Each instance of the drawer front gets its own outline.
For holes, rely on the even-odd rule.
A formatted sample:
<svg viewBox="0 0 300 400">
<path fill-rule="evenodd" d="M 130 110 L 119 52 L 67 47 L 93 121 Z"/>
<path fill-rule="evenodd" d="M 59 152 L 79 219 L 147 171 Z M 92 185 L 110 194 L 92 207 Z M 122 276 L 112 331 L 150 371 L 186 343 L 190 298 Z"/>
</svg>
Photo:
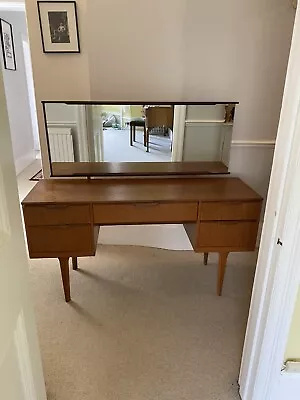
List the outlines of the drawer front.
<svg viewBox="0 0 300 400">
<path fill-rule="evenodd" d="M 26 227 L 27 239 L 29 251 L 30 255 L 39 254 L 46 254 L 58 253 L 56 254 L 63 253 L 77 254 L 85 253 L 88 255 L 92 253 L 93 247 L 93 231 L 91 225 L 76 225 L 74 226 L 60 226 L 30 227 Z"/>
<path fill-rule="evenodd" d="M 24 214 L 24 218 L 27 226 L 55 225 L 82 224 L 86 224 L 91 222 L 90 209 L 89 205 L 40 205 L 36 206 L 25 206 L 23 210 Z"/>
<path fill-rule="evenodd" d="M 244 220 L 257 220 L 260 218 L 261 206 L 261 201 L 256 202 L 205 202 L 200 204 L 200 220 L 207 221 L 227 221 Z"/>
<path fill-rule="evenodd" d="M 198 239 L 198 247 L 201 248 L 223 248 L 222 247 L 246 249 L 250 251 L 255 249 L 258 227 L 258 222 L 242 221 L 237 222 L 223 221 L 218 222 L 202 222 L 199 224 Z"/>
<path fill-rule="evenodd" d="M 198 202 L 188 202 L 186 203 L 146 203 L 124 204 L 98 204 L 93 206 L 94 219 L 94 223 L 99 224 L 111 224 L 160 223 L 171 223 L 182 222 L 197 221 Z"/>
</svg>

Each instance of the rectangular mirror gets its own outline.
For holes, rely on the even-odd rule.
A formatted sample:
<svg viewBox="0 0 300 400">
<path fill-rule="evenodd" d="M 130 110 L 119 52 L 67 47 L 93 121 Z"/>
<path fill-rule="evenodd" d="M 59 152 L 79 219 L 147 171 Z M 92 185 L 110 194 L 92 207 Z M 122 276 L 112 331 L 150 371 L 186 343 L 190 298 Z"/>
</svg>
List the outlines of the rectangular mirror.
<svg viewBox="0 0 300 400">
<path fill-rule="evenodd" d="M 117 104 L 112 102 L 98 103 L 87 103 L 43 102 L 49 156 L 52 176 L 94 176 L 111 175 L 186 174 L 204 174 L 228 173 L 229 162 L 236 103 L 189 103 L 181 104 L 173 103 Z"/>
</svg>

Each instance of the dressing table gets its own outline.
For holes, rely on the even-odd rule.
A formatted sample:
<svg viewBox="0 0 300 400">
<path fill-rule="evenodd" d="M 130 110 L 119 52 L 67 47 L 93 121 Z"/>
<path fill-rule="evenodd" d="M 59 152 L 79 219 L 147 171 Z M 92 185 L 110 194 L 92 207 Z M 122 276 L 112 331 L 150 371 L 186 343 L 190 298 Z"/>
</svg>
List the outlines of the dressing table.
<svg viewBox="0 0 300 400">
<path fill-rule="evenodd" d="M 208 252 L 219 252 L 219 262 L 217 284 L 217 294 L 221 296 L 228 253 L 251 251 L 255 249 L 262 204 L 262 198 L 240 179 L 230 177 L 228 168 L 236 103 L 171 103 L 174 120 L 174 131 L 168 136 L 151 135 L 151 153 L 145 153 L 141 131 L 135 141 L 127 139 L 133 136 L 125 123 L 141 113 L 143 103 L 85 103 L 43 102 L 51 178 L 40 181 L 22 202 L 30 258 L 59 258 L 65 297 L 67 303 L 71 298 L 70 291 L 69 260 L 72 259 L 74 271 L 78 268 L 77 257 L 95 256 L 99 228 L 106 225 L 154 224 L 182 224 L 195 252 L 204 254 L 204 263 L 208 264 Z M 107 121 L 114 121 L 114 126 L 107 128 L 103 123 L 104 113 Z"/>
<path fill-rule="evenodd" d="M 183 224 L 195 252 L 204 253 L 204 262 L 207 263 L 209 252 L 219 252 L 219 263 L 217 285 L 217 294 L 221 296 L 225 272 L 227 257 L 230 252 L 238 252 L 253 251 L 255 248 L 262 202 L 262 198 L 253 190 L 238 178 L 224 177 L 165 177 L 160 179 L 156 177 L 123 179 L 119 178 L 74 180 L 70 179 L 51 179 L 39 181 L 22 203 L 30 258 L 58 258 L 60 265 L 66 303 L 70 300 L 69 258 L 73 259 L 73 269 L 77 270 L 77 257 L 90 256 L 95 255 L 99 228 L 106 225 L 155 224 Z"/>
</svg>

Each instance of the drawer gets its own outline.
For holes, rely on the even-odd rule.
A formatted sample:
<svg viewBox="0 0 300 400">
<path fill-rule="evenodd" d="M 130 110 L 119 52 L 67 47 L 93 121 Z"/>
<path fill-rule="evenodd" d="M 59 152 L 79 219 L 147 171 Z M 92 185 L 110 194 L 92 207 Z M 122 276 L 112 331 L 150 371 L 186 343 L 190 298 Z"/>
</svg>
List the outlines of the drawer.
<svg viewBox="0 0 300 400">
<path fill-rule="evenodd" d="M 212 221 L 233 220 L 257 220 L 260 218 L 261 206 L 261 201 L 256 201 L 252 202 L 205 202 L 200 204 L 200 220 L 206 221 L 210 220 Z"/>
<path fill-rule="evenodd" d="M 27 241 L 30 255 L 39 254 L 39 255 L 50 256 L 53 254 L 63 253 L 72 255 L 85 253 L 90 256 L 93 252 L 94 244 L 94 234 L 91 225 L 81 225 L 69 226 L 62 226 L 26 227 Z"/>
<path fill-rule="evenodd" d="M 131 224 L 164 223 L 171 223 L 195 221 L 197 220 L 198 202 L 170 203 L 145 203 L 123 204 L 97 204 L 93 206 L 94 222 L 96 224 Z"/>
<path fill-rule="evenodd" d="M 226 247 L 235 249 L 254 250 L 255 248 L 258 229 L 258 222 L 244 221 L 221 221 L 219 222 L 202 222 L 199 224 L 198 237 L 197 244 L 198 242 L 198 248 L 219 248 Z"/>
<path fill-rule="evenodd" d="M 89 205 L 39 205 L 35 206 L 24 206 L 23 210 L 24 216 L 25 221 L 27 226 L 55 225 L 82 224 L 86 224 L 91 222 L 90 211 Z"/>
</svg>

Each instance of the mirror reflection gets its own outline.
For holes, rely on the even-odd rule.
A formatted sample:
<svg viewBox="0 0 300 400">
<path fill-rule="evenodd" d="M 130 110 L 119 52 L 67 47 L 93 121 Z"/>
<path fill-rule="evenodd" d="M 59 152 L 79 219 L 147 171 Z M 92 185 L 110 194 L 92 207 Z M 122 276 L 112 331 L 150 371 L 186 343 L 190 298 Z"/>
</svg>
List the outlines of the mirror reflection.
<svg viewBox="0 0 300 400">
<path fill-rule="evenodd" d="M 228 168 L 236 103 L 183 104 L 185 105 L 172 104 L 73 104 L 48 102 L 43 104 L 47 130 L 50 161 L 52 165 L 52 172 L 64 167 L 64 163 L 74 163 L 76 170 L 80 173 L 80 163 L 111 163 L 178 162 L 195 162 L 200 161 L 221 162 Z"/>
</svg>

